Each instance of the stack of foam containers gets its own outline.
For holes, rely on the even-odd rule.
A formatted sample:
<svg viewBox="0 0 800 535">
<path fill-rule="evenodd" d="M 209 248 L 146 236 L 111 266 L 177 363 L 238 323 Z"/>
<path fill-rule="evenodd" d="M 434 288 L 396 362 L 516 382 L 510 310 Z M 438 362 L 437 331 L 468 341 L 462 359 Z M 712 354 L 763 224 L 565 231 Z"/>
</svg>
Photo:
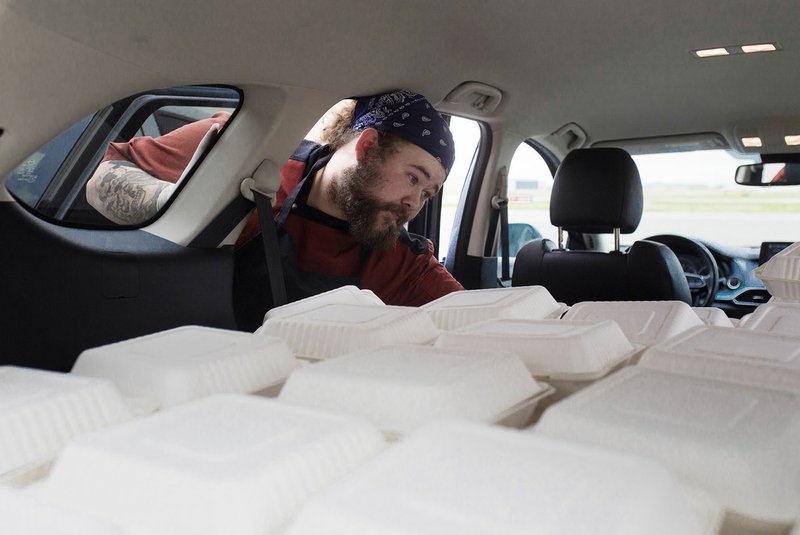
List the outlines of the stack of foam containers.
<svg viewBox="0 0 800 535">
<path fill-rule="evenodd" d="M 800 337 L 800 303 L 778 302 L 762 304 L 744 321 L 739 324 L 740 328 L 763 332 L 767 332 Z"/>
<path fill-rule="evenodd" d="M 567 309 L 566 305 L 556 302 L 548 291 L 542 286 L 488 289 L 478 290 L 466 290 L 448 294 L 423 306 L 440 329 L 450 330 L 487 320 L 503 318 L 510 319 L 533 319 L 558 318 Z"/>
<path fill-rule="evenodd" d="M 275 336 L 284 339 L 297 357 L 313 361 L 342 356 L 353 351 L 397 344 L 431 344 L 439 334 L 439 330 L 425 311 L 415 307 L 371 305 L 329 304 L 310 310 L 303 310 L 288 315 L 271 318 L 266 321 L 261 331 L 263 335 Z"/>
<path fill-rule="evenodd" d="M 291 375 L 278 399 L 293 404 L 358 415 L 373 422 L 391 439 L 395 439 L 431 421 L 443 419 L 458 419 L 492 423 L 504 423 L 520 427 L 526 425 L 538 401 L 552 390 L 535 382 L 517 356 L 495 351 L 450 350 L 423 346 L 391 346 L 361 352 L 300 368 Z"/>
<path fill-rule="evenodd" d="M 76 375 L 105 378 L 115 383 L 126 397 L 137 401 L 138 406 L 154 410 L 173 406 L 198 398 L 221 393 L 253 393 L 276 394 L 281 385 L 298 363 L 288 346 L 281 339 L 248 333 L 195 326 L 186 326 L 83 351 L 73 367 L 72 374 Z"/>
<path fill-rule="evenodd" d="M 281 533 L 287 523 L 309 497 L 375 455 L 386 446 L 381 433 L 369 423 L 349 416 L 327 414 L 303 408 L 289 406 L 262 397 L 228 394 L 198 400 L 122 425 L 76 439 L 68 444 L 50 476 L 34 489 L 37 496 L 58 506 L 95 516 L 118 525 L 130 535 L 149 534 L 178 535 L 215 534 L 260 535 Z"/>
<path fill-rule="evenodd" d="M 781 300 L 795 302 L 800 301 L 800 242 L 796 242 L 775 255 L 767 262 L 756 269 L 754 273 L 764 284 L 771 295 Z"/>
<path fill-rule="evenodd" d="M 57 507 L 37 498 L 31 493 L 13 488 L 0 486 L 0 523 L 3 535 L 125 535 L 121 528 L 113 524 L 91 516 L 67 509 Z"/>
<path fill-rule="evenodd" d="M 0 481 L 15 485 L 24 485 L 42 476 L 65 443 L 75 436 L 130 419 L 131 414 L 117 388 L 108 381 L 74 376 L 67 374 L 8 366 L 2 366 L 0 370 Z"/>
<path fill-rule="evenodd" d="M 726 315 L 724 311 L 715 307 L 692 307 L 692 308 L 704 324 L 708 325 L 724 327 L 733 327 L 734 325 L 730 318 Z"/>
<path fill-rule="evenodd" d="M 739 529 L 745 525 L 756 531 L 787 530 L 800 511 L 800 418 L 800 399 L 792 393 L 664 372 L 640 366 L 627 368 L 550 407 L 533 430 L 541 434 L 650 457 L 670 468 L 687 487 L 705 492 L 729 512 L 725 523 Z"/>
<path fill-rule="evenodd" d="M 557 395 L 547 399 L 546 403 L 551 403 L 573 392 L 606 375 L 632 358 L 641 349 L 631 344 L 616 323 L 612 321 L 526 320 L 499 319 L 484 322 L 441 334 L 435 345 L 444 348 L 477 348 L 488 351 L 499 349 L 511 352 L 518 356 L 535 377 L 556 387 Z"/>
<path fill-rule="evenodd" d="M 364 290 L 352 285 L 348 285 L 278 307 L 273 308 L 268 311 L 265 316 L 264 321 L 274 318 L 288 316 L 304 312 L 308 312 L 326 305 L 336 304 L 347 305 L 383 305 L 384 303 L 370 290 Z M 255 332 L 260 333 L 264 326 Z"/>
<path fill-rule="evenodd" d="M 648 349 L 641 357 L 640 364 L 649 368 L 767 388 L 777 389 L 800 393 L 800 340 L 795 336 L 738 328 L 732 329 L 717 327 L 699 327 L 690 330 L 668 341 Z"/>
<path fill-rule="evenodd" d="M 288 529 L 287 535 L 341 535 L 368 533 L 372 535 L 497 534 L 547 533 L 640 535 L 707 534 L 705 519 L 694 512 L 684 491 L 666 470 L 648 460 L 512 430 L 473 424 L 448 422 L 429 425 L 416 432 L 378 458 L 309 501 Z"/>
<path fill-rule="evenodd" d="M 679 301 L 633 301 L 601 302 L 578 302 L 564 315 L 564 319 L 592 321 L 611 320 L 616 321 L 631 343 L 649 346 L 674 336 L 692 327 L 704 325 L 703 321 L 686 303 Z"/>
</svg>

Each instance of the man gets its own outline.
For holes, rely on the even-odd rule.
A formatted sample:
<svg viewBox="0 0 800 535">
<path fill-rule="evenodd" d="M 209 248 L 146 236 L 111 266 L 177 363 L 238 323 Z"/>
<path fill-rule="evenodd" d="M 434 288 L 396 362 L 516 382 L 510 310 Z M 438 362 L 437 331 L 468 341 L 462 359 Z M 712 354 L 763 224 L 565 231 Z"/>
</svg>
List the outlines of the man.
<svg viewBox="0 0 800 535">
<path fill-rule="evenodd" d="M 322 145 L 305 139 L 281 170 L 282 179 L 273 214 L 279 229 L 280 245 L 289 300 L 295 300 L 348 284 L 371 290 L 387 304 L 419 306 L 462 287 L 433 256 L 430 241 L 408 233 L 402 225 L 417 215 L 427 201 L 439 192 L 455 157 L 453 138 L 445 121 L 423 96 L 407 91 L 396 91 L 357 99 L 340 110 L 337 120 L 324 129 L 330 144 Z M 200 141 L 213 125 L 223 125 L 228 116 L 220 113 L 210 119 L 194 123 L 159 138 L 136 138 L 127 143 L 112 143 L 104 161 L 87 184 L 87 198 L 92 206 L 113 221 L 129 224 L 140 223 L 154 216 L 182 175 Z M 258 232 L 255 218 L 251 218 L 236 246 L 242 246 Z"/>
</svg>

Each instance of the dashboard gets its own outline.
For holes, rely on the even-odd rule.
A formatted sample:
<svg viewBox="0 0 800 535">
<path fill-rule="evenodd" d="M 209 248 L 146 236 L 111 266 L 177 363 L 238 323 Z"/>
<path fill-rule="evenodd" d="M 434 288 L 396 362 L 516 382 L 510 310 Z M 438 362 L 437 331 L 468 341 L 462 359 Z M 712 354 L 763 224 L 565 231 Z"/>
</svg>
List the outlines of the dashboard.
<svg viewBox="0 0 800 535">
<path fill-rule="evenodd" d="M 756 307 L 769 301 L 771 296 L 764 286 L 761 280 L 756 277 L 753 272 L 765 259 L 761 258 L 762 247 L 728 247 L 713 243 L 701 241 L 712 254 L 717 263 L 719 274 L 719 282 L 714 299 L 713 306 L 723 309 L 731 317 L 740 317 L 753 311 Z M 703 263 L 698 259 L 682 253 L 678 258 L 687 273 L 697 273 L 693 269 L 702 269 Z"/>
</svg>

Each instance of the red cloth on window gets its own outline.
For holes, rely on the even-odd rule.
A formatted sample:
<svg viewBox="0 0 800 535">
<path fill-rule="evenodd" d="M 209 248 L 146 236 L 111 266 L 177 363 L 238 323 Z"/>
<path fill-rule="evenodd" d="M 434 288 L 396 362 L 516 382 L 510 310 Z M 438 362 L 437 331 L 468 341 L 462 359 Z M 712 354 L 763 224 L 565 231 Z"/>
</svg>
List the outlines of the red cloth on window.
<svg viewBox="0 0 800 535">
<path fill-rule="evenodd" d="M 434 256 L 432 243 L 426 239 L 427 247 L 416 248 L 400 240 L 392 249 L 386 252 L 372 252 L 361 272 L 361 287 L 372 291 L 388 305 L 418 306 L 463 288 Z M 327 216 L 319 218 L 298 216 L 290 213 L 284 227 L 297 247 L 299 269 L 344 277 L 357 277 L 361 266 L 361 245 L 343 227 L 347 223 Z M 129 143 L 112 143 L 103 160 L 127 160 L 159 179 L 175 182 L 180 176 L 202 138 L 214 122 L 223 125 L 230 115 L 221 112 L 208 119 L 189 124 L 159 138 L 144 137 L 132 139 Z M 308 151 L 298 150 L 281 169 L 281 185 L 274 210 L 276 215 L 286 197 L 302 179 L 306 172 Z M 260 233 L 257 216 L 254 212 L 237 242 L 237 247 Z"/>
</svg>

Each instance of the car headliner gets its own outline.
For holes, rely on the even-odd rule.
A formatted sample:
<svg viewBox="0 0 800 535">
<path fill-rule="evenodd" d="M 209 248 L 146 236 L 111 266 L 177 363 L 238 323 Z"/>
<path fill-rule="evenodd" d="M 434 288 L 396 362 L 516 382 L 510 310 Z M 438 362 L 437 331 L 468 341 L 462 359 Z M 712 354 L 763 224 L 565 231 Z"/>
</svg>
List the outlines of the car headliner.
<svg viewBox="0 0 800 535">
<path fill-rule="evenodd" d="M 463 81 L 480 81 L 503 91 L 501 107 L 488 119 L 503 128 L 528 136 L 548 134 L 569 122 L 578 123 L 593 141 L 716 131 L 732 140 L 733 126 L 797 115 L 800 32 L 797 27 L 797 2 L 790 0 L 762 2 L 677 0 L 546 1 L 408 0 L 401 2 L 347 1 L 164 1 L 109 2 L 105 0 L 1 0 L 0 37 L 4 49 L 0 124 L 8 135 L 26 137 L 27 124 L 51 117 L 74 101 L 86 111 L 153 84 L 222 83 L 313 89 L 334 98 L 398 87 L 414 88 L 438 102 Z M 697 59 L 690 53 L 693 49 L 778 40 L 783 49 L 776 53 Z"/>
</svg>

